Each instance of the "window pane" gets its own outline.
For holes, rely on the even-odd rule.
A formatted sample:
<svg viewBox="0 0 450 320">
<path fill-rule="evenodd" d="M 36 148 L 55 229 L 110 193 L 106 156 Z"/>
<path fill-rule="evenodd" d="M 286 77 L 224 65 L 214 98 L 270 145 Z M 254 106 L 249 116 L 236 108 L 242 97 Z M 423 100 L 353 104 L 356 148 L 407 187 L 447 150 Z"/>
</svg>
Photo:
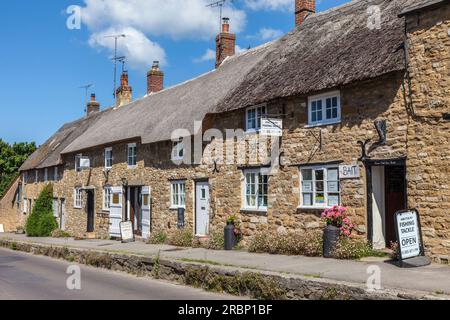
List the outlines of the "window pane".
<svg viewBox="0 0 450 320">
<path fill-rule="evenodd" d="M 311 206 L 313 205 L 312 200 L 312 193 L 303 193 L 303 205 L 306 206 Z"/>
<path fill-rule="evenodd" d="M 305 169 L 307 170 L 302 170 L 302 176 L 303 180 L 312 180 L 312 170 L 310 169 Z"/>
<path fill-rule="evenodd" d="M 337 181 L 338 179 L 338 169 L 328 169 L 328 173 L 327 171 L 328 176 L 328 180 L 331 181 Z"/>
<path fill-rule="evenodd" d="M 325 200 L 324 193 L 316 193 L 315 200 L 315 204 L 321 205 L 325 204 Z"/>
<path fill-rule="evenodd" d="M 324 170 L 320 169 L 322 170 L 315 170 L 315 180 L 318 181 L 323 181 L 324 179 Z"/>
<path fill-rule="evenodd" d="M 328 197 L 328 206 L 332 206 L 339 205 L 339 194 L 329 194 Z"/>
</svg>

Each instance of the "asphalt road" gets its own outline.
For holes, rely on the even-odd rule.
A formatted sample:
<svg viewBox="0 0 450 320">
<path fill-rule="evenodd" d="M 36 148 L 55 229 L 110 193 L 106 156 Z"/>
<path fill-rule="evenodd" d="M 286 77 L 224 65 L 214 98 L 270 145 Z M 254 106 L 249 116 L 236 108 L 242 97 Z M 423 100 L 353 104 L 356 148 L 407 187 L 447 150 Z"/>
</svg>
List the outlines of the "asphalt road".
<svg viewBox="0 0 450 320">
<path fill-rule="evenodd" d="M 0 249 L 0 300 L 227 300 L 236 298 L 231 296 L 209 293 L 201 290 L 146 278 L 140 278 L 121 273 L 79 265 L 81 290 L 68 290 L 67 285 L 67 279 L 74 274 L 66 274 L 70 263 L 49 258 Z M 72 281 L 70 284 L 77 283 Z"/>
</svg>

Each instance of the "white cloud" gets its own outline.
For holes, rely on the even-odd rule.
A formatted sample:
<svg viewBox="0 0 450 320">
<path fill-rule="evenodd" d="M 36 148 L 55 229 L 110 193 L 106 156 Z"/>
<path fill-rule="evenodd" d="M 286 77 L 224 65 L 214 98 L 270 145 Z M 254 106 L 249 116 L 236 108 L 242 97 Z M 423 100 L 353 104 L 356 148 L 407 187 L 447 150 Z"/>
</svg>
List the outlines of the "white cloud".
<svg viewBox="0 0 450 320">
<path fill-rule="evenodd" d="M 89 42 L 91 46 L 112 51 L 114 41 L 103 36 L 123 32 L 127 35 L 127 39 L 119 39 L 121 44 L 119 52 L 127 57 L 130 67 L 137 69 L 149 66 L 153 60 L 160 60 L 163 65 L 166 61 L 165 51 L 157 42 L 150 40 L 156 36 L 182 39 L 186 38 L 206 40 L 210 41 L 212 37 L 216 35 L 219 30 L 218 9 L 205 6 L 211 2 L 206 0 L 94 0 L 85 0 L 85 5 L 81 10 L 82 20 L 92 34 Z M 231 19 L 231 28 L 232 32 L 238 33 L 244 29 L 246 22 L 246 13 L 229 5 L 225 5 L 223 14 Z M 211 58 L 205 55 L 204 59 Z"/>
<path fill-rule="evenodd" d="M 211 2 L 207 0 L 168 0 L 164 1 L 160 0 L 110 0 L 106 1 L 92 0 L 85 0 L 86 5 L 82 10 L 82 21 L 91 29 L 97 30 L 112 26 L 128 26 L 137 29 L 146 34 L 169 36 L 175 38 L 186 37 L 208 39 L 219 31 L 218 9 L 205 6 Z M 242 31 L 246 22 L 246 16 L 245 12 L 230 6 L 224 6 L 224 15 L 230 18 L 233 31 L 238 32 Z"/>
<path fill-rule="evenodd" d="M 285 33 L 281 30 L 269 28 L 261 28 L 258 33 L 259 38 L 263 40 L 272 40 L 280 37 Z"/>
<path fill-rule="evenodd" d="M 147 70 L 151 65 L 154 60 L 160 61 L 161 65 L 166 65 L 166 55 L 164 49 L 156 43 L 147 38 L 145 34 L 131 27 L 126 27 L 118 29 L 111 28 L 98 32 L 92 34 L 89 40 L 89 44 L 93 47 L 100 48 L 105 48 L 111 56 L 114 51 L 114 39 L 106 36 L 117 34 L 125 34 L 127 38 L 120 38 L 118 42 L 118 54 L 126 56 L 127 65 L 134 69 L 142 69 Z"/>
<path fill-rule="evenodd" d="M 245 0 L 245 3 L 247 7 L 253 10 L 293 10 L 294 6 L 294 0 Z"/>
<path fill-rule="evenodd" d="M 239 54 L 244 52 L 248 50 L 247 48 L 241 48 L 240 46 L 236 45 L 236 49 L 235 50 L 236 54 Z"/>
<path fill-rule="evenodd" d="M 202 56 L 199 58 L 194 59 L 194 62 L 198 63 L 202 62 L 211 61 L 216 59 L 216 53 L 215 51 L 211 49 L 207 49 L 203 56 Z"/>
</svg>

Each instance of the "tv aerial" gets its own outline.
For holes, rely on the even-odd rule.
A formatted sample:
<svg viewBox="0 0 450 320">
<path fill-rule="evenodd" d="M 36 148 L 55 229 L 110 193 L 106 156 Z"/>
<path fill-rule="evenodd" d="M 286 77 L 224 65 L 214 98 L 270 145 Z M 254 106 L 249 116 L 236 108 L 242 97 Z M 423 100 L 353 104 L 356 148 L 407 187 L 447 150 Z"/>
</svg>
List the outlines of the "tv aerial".
<svg viewBox="0 0 450 320">
<path fill-rule="evenodd" d="M 219 8 L 219 31 L 220 33 L 222 23 L 223 13 L 223 8 L 225 4 L 227 1 L 232 2 L 235 0 L 218 0 L 207 5 L 206 7 L 217 8 Z"/>
<path fill-rule="evenodd" d="M 114 38 L 115 43 L 114 44 L 114 58 L 112 59 L 114 62 L 114 76 L 113 95 L 115 99 L 116 97 L 117 77 L 117 66 L 118 58 L 119 58 L 117 55 L 118 39 L 122 38 L 126 38 L 126 35 L 124 34 L 117 34 L 115 35 L 105 36 L 105 38 Z"/>
</svg>

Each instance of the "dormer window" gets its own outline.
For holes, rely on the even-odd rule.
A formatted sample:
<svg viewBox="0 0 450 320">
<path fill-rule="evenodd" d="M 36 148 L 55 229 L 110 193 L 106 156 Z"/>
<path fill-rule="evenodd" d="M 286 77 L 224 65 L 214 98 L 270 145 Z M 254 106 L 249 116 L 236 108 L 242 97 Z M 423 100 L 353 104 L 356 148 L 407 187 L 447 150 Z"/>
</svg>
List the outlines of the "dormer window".
<svg viewBox="0 0 450 320">
<path fill-rule="evenodd" d="M 330 93 L 309 97 L 308 102 L 308 125 L 312 126 L 332 124 L 339 123 L 341 120 L 341 111 L 340 96 L 340 92 L 336 91 Z"/>
<path fill-rule="evenodd" d="M 265 105 L 261 105 L 259 106 L 251 107 L 246 110 L 246 131 L 249 132 L 258 132 L 261 128 L 261 119 L 267 115 L 267 109 Z"/>
<path fill-rule="evenodd" d="M 183 160 L 184 156 L 184 144 L 182 140 L 177 141 L 173 142 L 173 145 L 171 159 L 174 161 L 178 161 Z"/>
</svg>

